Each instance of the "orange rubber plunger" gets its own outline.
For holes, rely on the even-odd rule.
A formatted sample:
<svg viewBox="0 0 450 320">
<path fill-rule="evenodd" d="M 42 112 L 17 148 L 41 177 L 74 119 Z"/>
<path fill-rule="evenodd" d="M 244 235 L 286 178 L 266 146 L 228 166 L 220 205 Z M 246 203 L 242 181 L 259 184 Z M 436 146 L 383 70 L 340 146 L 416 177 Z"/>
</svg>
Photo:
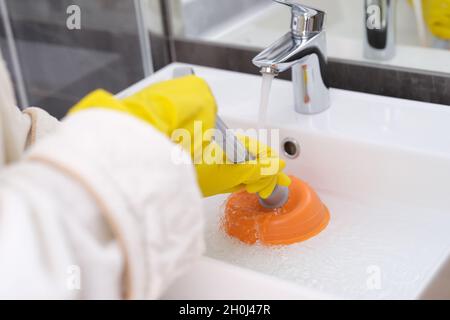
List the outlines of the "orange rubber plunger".
<svg viewBox="0 0 450 320">
<path fill-rule="evenodd" d="M 242 191 L 232 194 L 227 200 L 225 207 L 225 214 L 223 222 L 224 229 L 229 235 L 238 239 L 247 244 L 253 244 L 259 241 L 263 244 L 268 245 L 286 245 L 306 240 L 316 235 L 326 227 L 330 218 L 328 210 L 318 197 L 314 190 L 310 188 L 307 184 L 295 177 L 291 177 L 292 182 L 289 188 L 289 198 L 287 202 L 283 207 L 276 209 L 268 209 L 261 206 L 258 200 L 258 196 Z"/>
</svg>

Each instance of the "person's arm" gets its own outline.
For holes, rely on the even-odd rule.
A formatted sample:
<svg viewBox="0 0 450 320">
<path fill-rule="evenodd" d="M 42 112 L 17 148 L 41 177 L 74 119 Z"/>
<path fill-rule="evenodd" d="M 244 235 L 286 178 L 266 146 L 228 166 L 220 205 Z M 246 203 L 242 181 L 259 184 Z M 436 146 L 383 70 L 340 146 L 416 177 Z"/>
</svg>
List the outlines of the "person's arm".
<svg viewBox="0 0 450 320">
<path fill-rule="evenodd" d="M 66 119 L 53 134 L 38 142 L 28 150 L 21 160 L 0 171 L 0 298 L 157 298 L 173 280 L 201 255 L 203 246 L 201 194 L 196 184 L 194 168 L 186 164 L 175 165 L 171 158 L 173 144 L 164 136 L 147 124 L 133 117 L 113 111 L 96 109 L 78 113 Z M 189 162 L 189 156 L 185 155 L 184 163 Z"/>
</svg>

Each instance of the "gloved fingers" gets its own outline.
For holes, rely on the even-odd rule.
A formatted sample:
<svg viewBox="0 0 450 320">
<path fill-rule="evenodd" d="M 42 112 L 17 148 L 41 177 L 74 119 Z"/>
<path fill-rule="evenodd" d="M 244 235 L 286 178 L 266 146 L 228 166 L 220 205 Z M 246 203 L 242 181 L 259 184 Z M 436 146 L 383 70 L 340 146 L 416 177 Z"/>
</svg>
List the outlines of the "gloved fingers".
<svg viewBox="0 0 450 320">
<path fill-rule="evenodd" d="M 244 188 L 249 193 L 258 193 L 259 196 L 264 199 L 268 198 L 272 193 L 278 183 L 278 177 L 270 177 L 259 181 L 257 182 L 259 183 L 244 185 L 242 184 L 232 188 L 223 191 L 222 193 L 232 193 L 243 189 Z M 282 185 L 286 185 L 286 181 L 282 183 L 285 183 Z M 289 182 L 290 184 L 290 180 L 288 177 Z"/>
<path fill-rule="evenodd" d="M 280 159 L 279 160 L 280 172 L 284 170 L 286 166 L 286 162 L 284 160 Z"/>
<path fill-rule="evenodd" d="M 262 169 L 259 163 L 253 161 L 249 162 L 235 164 L 230 164 L 216 165 L 216 167 L 221 176 L 227 177 L 227 180 L 233 181 L 235 185 L 242 184 L 246 185 L 251 184 L 257 182 L 263 178 L 265 178 L 261 173 Z"/>
<path fill-rule="evenodd" d="M 281 159 L 277 157 L 272 157 L 268 158 L 263 158 L 256 160 L 251 160 L 241 164 L 234 165 L 236 170 L 240 170 L 244 175 L 248 177 L 252 177 L 255 179 L 259 179 L 263 177 L 273 176 L 282 171 L 285 167 L 285 162 Z M 251 182 L 250 178 L 244 178 L 243 181 L 246 182 Z"/>
<path fill-rule="evenodd" d="M 272 176 L 267 178 L 262 179 L 256 183 L 246 185 L 246 191 L 250 193 L 258 193 L 264 199 L 271 195 L 276 185 L 288 187 L 291 183 L 291 179 L 284 173 L 280 173 L 276 176 Z"/>
<path fill-rule="evenodd" d="M 223 168 L 223 171 L 228 173 L 228 177 L 236 177 L 236 179 L 232 179 L 237 184 L 245 184 L 248 192 L 255 193 L 265 188 L 269 183 L 275 179 L 275 183 L 277 183 L 280 171 L 285 167 L 285 162 L 280 159 L 273 159 L 267 166 L 257 162 L 248 162 L 241 164 L 234 164 L 218 166 L 218 168 Z M 281 185 L 289 185 L 290 179 L 285 175 L 280 178 Z"/>
<path fill-rule="evenodd" d="M 256 182 L 260 180 L 259 167 L 247 164 L 209 164 L 201 163 L 195 165 L 197 173 L 197 180 L 204 196 L 234 192 L 240 190 L 245 187 L 248 182 Z"/>
<path fill-rule="evenodd" d="M 244 188 L 250 193 L 257 193 L 262 197 L 266 198 L 270 195 L 277 184 L 289 186 L 290 180 L 286 175 L 280 173 L 285 166 L 285 162 L 276 156 L 265 157 L 239 164 L 233 164 L 227 161 L 219 163 L 214 162 L 210 163 L 200 163 L 196 165 L 199 183 L 204 195 L 209 196 L 215 194 L 234 192 Z M 204 153 L 210 154 L 214 154 L 219 157 L 210 157 L 213 159 L 223 160 L 224 154 L 219 145 L 220 152 L 213 152 L 215 148 L 215 141 L 203 149 Z M 264 154 L 265 151 L 260 150 L 260 154 Z"/>
<path fill-rule="evenodd" d="M 285 168 L 285 163 L 282 159 L 276 158 L 266 158 L 268 159 L 263 159 L 259 160 L 260 171 L 260 175 L 264 177 L 271 176 L 275 176 Z"/>
<path fill-rule="evenodd" d="M 257 158 L 257 159 L 271 157 L 277 157 L 277 153 L 271 148 L 255 139 L 248 136 L 238 134 L 237 137 L 240 142 L 244 145 L 249 152 L 251 154 Z"/>
<path fill-rule="evenodd" d="M 262 199 L 266 199 L 270 196 L 277 185 L 288 187 L 291 183 L 291 179 L 285 174 L 284 173 L 280 173 L 272 179 L 270 183 L 265 186 L 260 192 L 259 190 L 259 195 Z"/>
<path fill-rule="evenodd" d="M 288 187 L 291 183 L 291 178 L 290 180 L 289 176 L 282 172 L 281 171 L 278 175 L 277 179 L 278 179 L 277 183 L 278 185 Z"/>
<path fill-rule="evenodd" d="M 273 178 L 274 177 L 268 177 L 260 179 L 258 181 L 251 183 L 246 184 L 246 186 L 245 187 L 247 192 L 252 193 L 258 193 L 269 185 L 272 184 Z"/>
<path fill-rule="evenodd" d="M 270 196 L 277 185 L 284 186 L 288 187 L 290 185 L 291 181 L 289 177 L 283 173 L 281 173 L 275 177 L 270 177 L 262 179 L 256 183 L 249 184 L 245 185 L 242 184 L 232 188 L 226 190 L 222 193 L 230 193 L 238 191 L 245 187 L 245 190 L 250 193 L 257 193 L 261 198 L 265 199 Z"/>
<path fill-rule="evenodd" d="M 268 198 L 271 195 L 277 184 L 277 177 L 273 177 L 268 185 L 258 193 L 261 198 L 264 199 Z"/>
<path fill-rule="evenodd" d="M 247 165 L 226 165 L 226 167 L 222 167 L 223 171 L 215 167 L 200 165 L 202 167 L 207 170 L 198 169 L 197 171 L 199 176 L 199 184 L 203 194 L 206 197 L 218 194 L 230 193 L 242 190 L 243 189 L 250 193 L 257 193 L 263 198 L 269 197 L 277 184 L 281 186 L 289 186 L 291 182 L 290 178 L 286 174 L 282 173 L 272 176 L 262 177 L 258 174 L 250 174 L 249 176 L 243 177 L 240 173 L 245 174 L 255 168 Z M 233 177 L 237 177 L 234 179 L 221 179 L 222 176 Z M 240 171 L 234 170 L 236 167 L 240 167 Z M 214 176 L 218 177 L 215 179 L 210 177 Z M 209 168 L 213 170 L 208 170 Z"/>
<path fill-rule="evenodd" d="M 279 158 L 279 155 L 273 149 L 262 143 L 257 140 L 247 136 L 241 135 L 237 135 L 238 139 L 244 144 L 247 149 L 252 155 L 256 157 L 256 162 L 260 164 L 263 169 L 262 175 L 273 175 L 285 168 L 285 162 Z M 267 172 L 266 168 L 276 168 L 270 172 Z"/>
</svg>

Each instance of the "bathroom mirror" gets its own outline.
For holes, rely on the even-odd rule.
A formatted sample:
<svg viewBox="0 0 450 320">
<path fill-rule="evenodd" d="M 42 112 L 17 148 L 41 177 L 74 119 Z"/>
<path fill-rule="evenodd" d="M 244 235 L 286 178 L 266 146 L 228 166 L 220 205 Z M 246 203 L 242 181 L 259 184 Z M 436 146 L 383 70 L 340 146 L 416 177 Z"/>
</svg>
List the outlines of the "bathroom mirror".
<svg viewBox="0 0 450 320">
<path fill-rule="evenodd" d="M 298 0 L 299 3 L 325 11 L 327 15 L 326 26 L 329 58 L 355 63 L 380 65 L 384 68 L 412 69 L 417 71 L 438 74 L 450 75 L 450 0 L 387 0 L 383 1 L 371 0 Z M 206 0 L 169 0 L 169 6 L 171 31 L 174 38 L 196 40 L 229 46 L 259 49 L 264 48 L 290 30 L 291 9 L 287 6 L 270 0 L 230 0 L 226 1 Z M 370 23 L 379 23 L 382 28 L 390 28 L 395 36 L 395 52 L 388 58 L 371 57 L 363 52 L 366 33 L 370 33 Z M 393 20 L 383 19 L 386 4 L 392 7 Z"/>
</svg>

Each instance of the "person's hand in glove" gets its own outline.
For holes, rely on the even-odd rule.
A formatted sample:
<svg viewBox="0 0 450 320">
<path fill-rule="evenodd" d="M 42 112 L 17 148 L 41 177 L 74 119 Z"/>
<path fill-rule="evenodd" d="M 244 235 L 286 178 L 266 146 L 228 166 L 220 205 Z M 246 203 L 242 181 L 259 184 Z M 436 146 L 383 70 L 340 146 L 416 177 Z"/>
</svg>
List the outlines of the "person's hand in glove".
<svg viewBox="0 0 450 320">
<path fill-rule="evenodd" d="M 189 145 L 182 145 L 191 155 L 195 164 L 200 188 L 204 196 L 209 196 L 236 191 L 243 188 L 252 193 L 257 193 L 264 198 L 269 196 L 277 184 L 288 186 L 290 182 L 289 178 L 281 172 L 285 165 L 271 149 L 250 139 L 243 141 L 249 151 L 256 159 L 242 164 L 233 164 L 226 161 L 224 154 L 216 153 L 216 158 L 224 161 L 202 161 L 203 159 L 194 159 L 198 154 L 204 155 L 207 148 L 218 149 L 216 143 L 202 139 L 206 131 L 214 128 L 217 109 L 215 100 L 207 83 L 202 79 L 196 76 L 187 76 L 158 83 L 150 86 L 129 97 L 122 99 L 117 99 L 111 94 L 103 90 L 96 90 L 87 96 L 71 109 L 70 113 L 79 112 L 86 109 L 97 108 L 104 108 L 130 114 L 150 124 L 170 138 L 175 131 L 181 129 L 187 130 L 191 138 Z M 201 132 L 195 132 L 199 123 L 201 123 Z"/>
<path fill-rule="evenodd" d="M 248 193 L 258 193 L 261 198 L 265 198 L 269 197 L 277 184 L 281 186 L 289 186 L 291 181 L 289 177 L 281 171 L 285 168 L 285 162 L 279 158 L 277 154 L 269 147 L 247 136 L 238 135 L 238 139 L 243 144 L 254 159 L 243 163 L 234 164 L 228 160 L 223 150 L 213 141 L 205 147 L 203 151 L 203 162 L 196 165 L 197 175 L 202 191 L 205 196 L 209 196 L 217 194 L 234 192 L 244 188 Z M 212 159 L 208 159 L 209 155 Z"/>
</svg>

